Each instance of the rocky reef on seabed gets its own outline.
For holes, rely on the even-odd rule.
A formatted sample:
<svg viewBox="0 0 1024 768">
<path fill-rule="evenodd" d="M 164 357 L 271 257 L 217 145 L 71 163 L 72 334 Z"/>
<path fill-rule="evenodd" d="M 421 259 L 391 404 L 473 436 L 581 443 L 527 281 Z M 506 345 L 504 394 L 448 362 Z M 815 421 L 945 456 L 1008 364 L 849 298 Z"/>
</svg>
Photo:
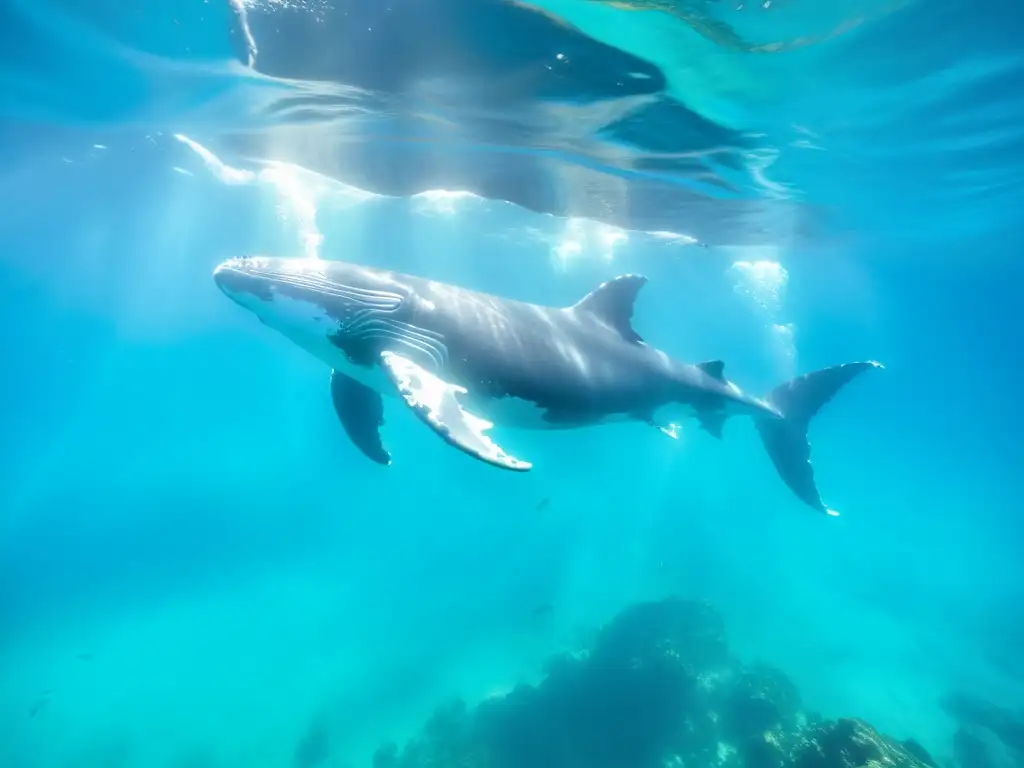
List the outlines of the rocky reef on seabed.
<svg viewBox="0 0 1024 768">
<path fill-rule="evenodd" d="M 953 738 L 953 750 L 958 768 L 1024 768 L 1024 713 L 1016 714 L 1008 710 L 962 693 L 956 693 L 944 698 L 942 706 L 960 725 Z"/>
<path fill-rule="evenodd" d="M 858 719 L 827 721 L 802 710 L 798 691 L 782 672 L 766 666 L 741 664 L 729 653 L 722 618 L 708 603 L 668 599 L 630 606 L 603 628 L 588 652 L 555 657 L 549 662 L 543 682 L 536 686 L 521 686 L 505 696 L 488 699 L 472 709 L 459 702 L 439 709 L 417 735 L 402 747 L 386 744 L 374 754 L 373 768 L 924 768 L 936 765 L 920 744 L 889 739 Z"/>
</svg>

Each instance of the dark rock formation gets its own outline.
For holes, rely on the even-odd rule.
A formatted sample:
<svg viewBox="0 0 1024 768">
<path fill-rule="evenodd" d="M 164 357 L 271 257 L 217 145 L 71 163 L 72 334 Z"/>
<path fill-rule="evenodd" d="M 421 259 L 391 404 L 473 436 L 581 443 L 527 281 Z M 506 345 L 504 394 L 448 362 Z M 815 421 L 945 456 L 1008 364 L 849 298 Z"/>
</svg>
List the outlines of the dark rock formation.
<svg viewBox="0 0 1024 768">
<path fill-rule="evenodd" d="M 841 719 L 834 722 L 826 722 L 806 727 L 796 735 L 788 763 L 793 768 L 912 768 L 925 765 L 913 752 L 898 742 L 880 734 L 863 721 L 852 719 Z"/>
<path fill-rule="evenodd" d="M 706 603 L 672 599 L 630 606 L 602 629 L 590 651 L 557 656 L 548 662 L 545 679 L 536 687 L 522 685 L 506 696 L 487 700 L 472 710 L 461 703 L 440 708 L 421 731 L 401 749 L 392 743 L 378 749 L 373 768 L 924 768 L 935 765 L 928 753 L 914 742 L 897 743 L 858 720 L 823 721 L 802 711 L 798 690 L 781 671 L 762 665 L 743 666 L 729 654 L 722 618 Z M 1002 768 L 997 766 L 970 765 L 962 768 Z"/>
<path fill-rule="evenodd" d="M 956 693 L 944 698 L 942 705 L 946 712 L 959 722 L 960 726 L 953 739 L 953 752 L 959 768 L 1024 768 L 1024 713 L 1019 714 L 966 694 Z"/>
<path fill-rule="evenodd" d="M 310 724 L 303 737 L 296 746 L 293 758 L 293 768 L 315 768 L 325 762 L 331 754 L 329 729 L 324 718 L 318 716 Z"/>
</svg>

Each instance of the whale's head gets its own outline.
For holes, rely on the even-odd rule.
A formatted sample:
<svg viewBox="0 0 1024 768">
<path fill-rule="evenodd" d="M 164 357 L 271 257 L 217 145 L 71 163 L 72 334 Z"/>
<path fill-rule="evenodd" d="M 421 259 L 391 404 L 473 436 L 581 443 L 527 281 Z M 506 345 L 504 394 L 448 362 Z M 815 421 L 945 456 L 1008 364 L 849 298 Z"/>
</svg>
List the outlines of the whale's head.
<svg viewBox="0 0 1024 768">
<path fill-rule="evenodd" d="M 297 344 L 331 364 L 340 349 L 348 358 L 361 357 L 359 351 L 373 335 L 373 329 L 401 305 L 403 296 L 384 290 L 374 284 L 371 274 L 357 266 L 317 259 L 272 258 L 263 256 L 231 259 L 217 266 L 213 274 L 214 283 L 233 301 L 254 313 L 262 323 L 280 332 Z"/>
<path fill-rule="evenodd" d="M 214 281 L 224 294 L 241 306 L 253 312 L 267 325 L 283 332 L 312 331 L 313 327 L 326 321 L 331 302 L 324 262 L 311 259 L 286 259 L 261 256 L 229 259 L 217 266 L 213 274 Z"/>
</svg>

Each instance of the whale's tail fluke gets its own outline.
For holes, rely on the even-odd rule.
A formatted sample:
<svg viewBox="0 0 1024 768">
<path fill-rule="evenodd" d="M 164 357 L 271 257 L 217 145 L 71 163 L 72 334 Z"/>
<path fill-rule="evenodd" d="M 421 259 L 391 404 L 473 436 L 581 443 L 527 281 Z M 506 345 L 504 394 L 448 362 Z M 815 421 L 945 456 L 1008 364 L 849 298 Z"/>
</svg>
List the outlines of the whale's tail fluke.
<svg viewBox="0 0 1024 768">
<path fill-rule="evenodd" d="M 774 389 L 765 399 L 782 417 L 757 417 L 755 423 L 764 445 L 781 478 L 802 501 L 817 511 L 834 516 L 839 514 L 823 503 L 815 483 L 807 432 L 812 417 L 847 383 L 864 371 L 882 367 L 878 362 L 855 362 L 822 369 L 796 378 Z"/>
</svg>

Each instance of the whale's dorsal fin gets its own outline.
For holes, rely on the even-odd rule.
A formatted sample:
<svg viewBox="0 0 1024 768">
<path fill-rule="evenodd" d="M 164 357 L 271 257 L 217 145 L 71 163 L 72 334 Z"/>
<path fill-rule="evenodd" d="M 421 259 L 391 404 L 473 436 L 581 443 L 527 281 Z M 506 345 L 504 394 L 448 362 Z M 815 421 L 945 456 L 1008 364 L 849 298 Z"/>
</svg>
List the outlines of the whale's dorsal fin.
<svg viewBox="0 0 1024 768">
<path fill-rule="evenodd" d="M 725 382 L 724 373 L 724 362 L 720 360 L 713 360 L 699 363 L 695 366 L 700 369 L 709 376 L 719 381 Z"/>
<path fill-rule="evenodd" d="M 602 283 L 572 307 L 578 313 L 589 313 L 614 330 L 626 340 L 635 343 L 642 343 L 643 339 L 633 328 L 631 323 L 635 302 L 639 291 L 647 281 L 647 277 L 637 274 L 625 274 Z"/>
</svg>

